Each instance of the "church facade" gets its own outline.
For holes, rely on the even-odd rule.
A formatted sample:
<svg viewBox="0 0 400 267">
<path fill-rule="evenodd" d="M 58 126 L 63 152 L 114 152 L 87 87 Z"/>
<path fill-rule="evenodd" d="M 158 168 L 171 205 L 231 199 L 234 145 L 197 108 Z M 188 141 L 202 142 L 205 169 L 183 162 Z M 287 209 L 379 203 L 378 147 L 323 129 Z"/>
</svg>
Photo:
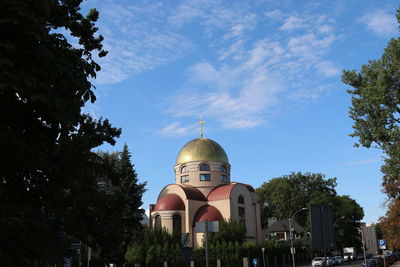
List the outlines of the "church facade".
<svg viewBox="0 0 400 267">
<path fill-rule="evenodd" d="M 195 233 L 195 223 L 200 221 L 240 220 L 245 223 L 247 231 L 246 240 L 257 242 L 263 242 L 263 235 L 261 230 L 260 209 L 253 187 L 247 184 L 238 182 L 231 182 L 230 172 L 231 166 L 224 150 L 218 143 L 208 138 L 200 137 L 185 144 L 177 156 L 175 167 L 175 184 L 169 184 L 162 189 L 155 205 L 150 205 L 151 225 L 157 228 L 166 228 L 169 232 L 182 233 L 189 233 L 189 247 L 201 247 L 204 233 Z"/>
</svg>

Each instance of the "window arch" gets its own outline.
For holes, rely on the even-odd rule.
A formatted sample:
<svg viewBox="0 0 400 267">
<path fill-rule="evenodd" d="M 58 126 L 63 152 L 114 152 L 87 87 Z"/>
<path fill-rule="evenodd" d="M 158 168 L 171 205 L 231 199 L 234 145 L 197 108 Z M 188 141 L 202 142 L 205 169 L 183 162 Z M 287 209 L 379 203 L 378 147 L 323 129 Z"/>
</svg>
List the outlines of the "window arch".
<svg viewBox="0 0 400 267">
<path fill-rule="evenodd" d="M 244 199 L 242 195 L 241 194 L 238 198 L 238 204 L 245 204 L 244 201 Z"/>
<path fill-rule="evenodd" d="M 207 164 L 201 164 L 200 167 L 200 171 L 210 171 L 210 166 Z"/>
<path fill-rule="evenodd" d="M 173 233 L 179 236 L 180 236 L 182 232 L 182 228 L 181 226 L 182 222 L 181 215 L 177 214 L 174 214 L 173 217 Z"/>
<path fill-rule="evenodd" d="M 181 167 L 180 171 L 181 173 L 185 173 L 189 171 L 188 170 L 187 165 L 186 167 L 185 165 Z"/>
<path fill-rule="evenodd" d="M 155 229 L 161 229 L 161 216 L 157 214 L 157 216 L 156 214 L 154 221 L 155 219 Z"/>
</svg>

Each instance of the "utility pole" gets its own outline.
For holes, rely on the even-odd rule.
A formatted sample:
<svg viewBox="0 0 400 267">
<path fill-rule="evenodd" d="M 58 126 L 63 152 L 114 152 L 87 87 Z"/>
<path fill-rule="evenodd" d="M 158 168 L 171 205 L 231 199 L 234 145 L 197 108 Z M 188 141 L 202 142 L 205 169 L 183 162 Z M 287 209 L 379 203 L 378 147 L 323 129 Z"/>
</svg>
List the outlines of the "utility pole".
<svg viewBox="0 0 400 267">
<path fill-rule="evenodd" d="M 205 222 L 205 245 L 206 249 L 205 247 L 206 252 L 205 250 L 206 262 L 206 267 L 209 267 L 209 257 L 208 253 L 209 255 L 208 246 L 208 219 L 206 219 Z"/>
<path fill-rule="evenodd" d="M 265 253 L 264 255 L 265 251 L 265 249 L 266 248 L 262 247 L 263 261 L 263 267 L 266 267 L 265 262 Z"/>
<path fill-rule="evenodd" d="M 291 248 L 292 259 L 292 263 L 293 267 L 295 267 L 295 249 L 293 244 L 292 229 L 292 222 L 296 214 L 301 211 L 306 210 L 307 210 L 307 208 L 303 208 L 295 212 L 291 218 L 289 218 L 289 236 Z"/>
<path fill-rule="evenodd" d="M 364 257 L 364 261 L 365 267 L 367 266 L 366 257 L 366 252 L 365 248 L 364 237 L 362 229 L 362 227 L 359 231 L 361 235 L 363 248 Z"/>
</svg>

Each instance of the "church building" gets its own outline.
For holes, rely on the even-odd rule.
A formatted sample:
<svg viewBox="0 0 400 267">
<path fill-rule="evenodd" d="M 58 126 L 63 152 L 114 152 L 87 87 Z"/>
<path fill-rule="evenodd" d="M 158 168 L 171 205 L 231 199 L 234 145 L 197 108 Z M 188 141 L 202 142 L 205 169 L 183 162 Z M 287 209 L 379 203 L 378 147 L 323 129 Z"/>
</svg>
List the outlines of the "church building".
<svg viewBox="0 0 400 267">
<path fill-rule="evenodd" d="M 231 182 L 230 174 L 231 170 L 227 154 L 219 144 L 208 138 L 200 137 L 189 142 L 182 147 L 176 159 L 175 169 L 175 183 L 167 185 L 160 192 L 155 205 L 150 205 L 151 223 L 152 227 L 165 228 L 170 232 L 180 233 L 189 233 L 189 247 L 201 247 L 204 233 L 196 233 L 194 229 L 196 222 L 209 221 L 232 220 L 236 221 L 240 220 L 244 222 L 247 229 L 246 240 L 259 243 L 263 241 L 263 237 L 261 229 L 260 210 L 255 191 L 251 185 L 238 182 Z"/>
</svg>

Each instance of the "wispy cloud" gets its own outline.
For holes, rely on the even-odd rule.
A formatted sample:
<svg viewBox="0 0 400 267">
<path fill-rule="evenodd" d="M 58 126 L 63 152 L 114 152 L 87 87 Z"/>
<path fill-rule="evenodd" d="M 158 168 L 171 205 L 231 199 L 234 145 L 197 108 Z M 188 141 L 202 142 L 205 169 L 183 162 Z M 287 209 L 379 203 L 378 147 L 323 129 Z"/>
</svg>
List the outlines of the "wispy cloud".
<svg viewBox="0 0 400 267">
<path fill-rule="evenodd" d="M 290 16 L 292 17 L 287 18 L 284 23 L 279 29 L 285 31 L 289 31 L 306 27 L 307 25 L 303 19 L 295 16 Z"/>
<path fill-rule="evenodd" d="M 187 65 L 185 81 L 181 84 L 181 88 L 167 99 L 166 113 L 175 118 L 196 116 L 200 113 L 217 122 L 223 127 L 239 129 L 255 127 L 263 124 L 282 102 L 305 100 L 314 100 L 329 90 L 327 79 L 339 75 L 339 67 L 326 56 L 334 43 L 338 40 L 334 19 L 324 14 L 297 11 L 288 13 L 276 8 L 267 11 L 261 2 L 256 2 L 251 5 L 242 1 L 219 1 L 207 0 L 175 2 L 149 1 L 117 1 L 106 0 L 98 2 L 101 16 L 99 27 L 105 37 L 105 48 L 109 51 L 109 55 L 100 61 L 102 68 L 96 83 L 115 83 L 128 79 L 133 76 L 171 63 L 184 57 Z M 186 134 L 190 131 L 176 121 L 160 130 L 162 135 Z M 187 29 L 197 29 L 194 34 Z M 170 108 L 178 103 L 179 108 Z"/>
<path fill-rule="evenodd" d="M 226 33 L 220 31 L 223 41 L 213 43 L 218 49 L 219 58 L 215 59 L 204 60 L 193 65 L 187 71 L 187 83 L 176 96 L 170 99 L 167 103 L 179 103 L 179 109 L 169 107 L 166 112 L 175 117 L 193 117 L 201 113 L 218 122 L 225 128 L 236 129 L 252 128 L 266 123 L 268 117 L 281 102 L 309 99 L 314 100 L 330 89 L 327 84 L 322 85 L 318 83 L 318 78 L 338 76 L 339 68 L 332 62 L 323 57 L 337 38 L 332 20 L 320 15 L 304 15 L 288 16 L 277 10 L 267 12 L 266 16 L 283 22 L 278 30 L 288 32 L 297 28 L 297 34 L 283 37 L 277 32 L 265 38 L 253 40 L 246 32 L 258 28 L 261 21 L 255 20 L 251 13 L 234 12 L 228 8 L 224 11 L 228 14 L 242 14 L 245 18 L 235 18 L 235 22 L 247 20 L 252 21 L 251 27 L 244 28 L 240 23 L 227 24 L 232 26 L 227 28 Z M 197 20 L 201 17 L 206 20 L 210 19 L 201 12 L 190 10 L 190 14 L 195 14 Z M 180 28 L 184 25 L 182 17 L 191 22 L 193 17 L 176 15 L 180 18 Z"/>
<path fill-rule="evenodd" d="M 344 165 L 350 166 L 363 165 L 376 163 L 381 162 L 381 159 L 379 158 L 374 158 L 372 159 L 359 160 L 357 161 L 346 162 Z"/>
<path fill-rule="evenodd" d="M 100 84 L 107 84 L 120 82 L 145 71 L 151 70 L 169 63 L 189 54 L 195 49 L 195 45 L 182 34 L 173 30 L 166 24 L 162 24 L 163 16 L 166 21 L 166 12 L 170 9 L 161 2 L 155 3 L 148 3 L 144 4 L 105 0 L 97 3 L 101 16 L 99 28 L 101 34 L 105 37 L 104 44 L 104 48 L 110 52 L 105 58 L 99 59 L 102 68 L 95 83 Z"/>
<path fill-rule="evenodd" d="M 378 10 L 373 12 L 365 14 L 361 19 L 360 21 L 367 26 L 367 28 L 377 35 L 384 36 L 394 35 L 397 31 L 397 23 L 394 14 L 390 14 L 382 10 Z"/>
<path fill-rule="evenodd" d="M 158 132 L 160 135 L 169 137 L 182 136 L 186 135 L 190 133 L 193 133 L 195 128 L 194 126 L 182 126 L 180 122 L 173 122 L 165 126 L 159 131 Z"/>
</svg>

